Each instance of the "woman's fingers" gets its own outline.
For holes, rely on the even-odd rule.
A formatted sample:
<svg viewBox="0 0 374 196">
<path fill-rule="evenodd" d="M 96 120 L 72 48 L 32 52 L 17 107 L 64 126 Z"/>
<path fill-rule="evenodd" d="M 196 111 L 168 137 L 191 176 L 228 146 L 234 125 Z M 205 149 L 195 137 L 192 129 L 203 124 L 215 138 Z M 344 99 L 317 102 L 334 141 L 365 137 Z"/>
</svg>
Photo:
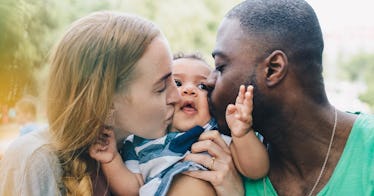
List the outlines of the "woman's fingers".
<svg viewBox="0 0 374 196">
<path fill-rule="evenodd" d="M 201 171 L 203 170 L 187 172 L 184 174 L 200 179 L 211 182 L 213 186 L 220 185 L 224 179 L 225 175 L 230 172 L 230 167 L 233 167 L 233 163 L 232 163 L 231 159 L 227 159 L 226 157 L 220 156 L 220 158 L 211 156 L 205 153 L 202 153 L 198 154 L 188 154 L 185 158 L 185 160 L 193 161 L 202 165 L 210 170 L 211 171 Z"/>
<path fill-rule="evenodd" d="M 211 130 L 213 131 L 207 131 L 201 134 L 199 138 L 199 141 L 192 145 L 191 151 L 194 152 L 202 152 L 207 151 L 212 155 L 216 157 L 222 149 L 225 153 L 229 153 L 230 155 L 230 150 L 228 146 L 224 140 L 219 132 L 215 130 Z"/>
<path fill-rule="evenodd" d="M 204 132 L 199 139 L 200 141 L 196 142 L 192 147 L 192 153 L 187 155 L 185 158 L 185 160 L 193 161 L 202 165 L 210 169 L 209 171 L 195 171 L 185 172 L 186 175 L 204 180 L 210 182 L 214 186 L 215 190 L 218 195 L 243 195 L 244 193 L 242 182 L 240 177 L 235 168 L 231 155 L 230 151 L 227 145 L 221 137 L 221 135 L 216 131 L 210 131 L 208 132 Z M 210 155 L 203 153 L 198 152 L 208 152 Z"/>
<path fill-rule="evenodd" d="M 191 148 L 192 153 L 187 155 L 184 160 L 188 160 L 196 162 L 202 165 L 211 170 L 215 170 L 221 168 L 221 166 L 232 164 L 231 152 L 228 146 L 222 138 L 221 134 L 217 131 L 209 131 L 203 133 L 200 137 L 198 142 L 194 143 Z"/>
<path fill-rule="evenodd" d="M 188 154 L 184 159 L 186 161 L 192 161 L 198 163 L 211 170 L 214 170 L 217 166 L 218 162 L 218 158 L 214 157 L 211 156 L 206 153 L 193 154 L 192 152 L 192 154 Z"/>
</svg>

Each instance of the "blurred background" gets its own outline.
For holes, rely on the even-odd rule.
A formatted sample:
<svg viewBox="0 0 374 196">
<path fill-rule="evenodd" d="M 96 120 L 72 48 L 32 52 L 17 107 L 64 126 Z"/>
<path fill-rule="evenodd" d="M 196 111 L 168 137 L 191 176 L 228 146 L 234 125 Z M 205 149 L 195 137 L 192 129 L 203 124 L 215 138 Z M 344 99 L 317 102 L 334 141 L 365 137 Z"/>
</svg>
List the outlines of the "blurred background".
<svg viewBox="0 0 374 196">
<path fill-rule="evenodd" d="M 3 150 L 15 138 L 19 136 L 25 124 L 31 124 L 38 127 L 45 125 L 44 103 L 43 103 L 46 78 L 48 71 L 48 56 L 51 48 L 72 21 L 91 12 L 101 10 L 113 10 L 134 13 L 150 19 L 160 26 L 169 41 L 173 52 L 191 52 L 198 51 L 202 53 L 207 61 L 214 66 L 210 53 L 214 46 L 216 31 L 222 18 L 226 12 L 240 1 L 236 0 L 158 0 L 61 0 L 0 0 L 0 157 Z M 370 10 L 372 6 L 369 0 L 341 1 L 337 0 L 308 0 L 319 17 L 325 40 L 324 63 L 324 73 L 326 88 L 330 101 L 341 110 L 374 113 L 374 49 L 374 13 Z M 19 102 L 25 99 L 31 100 L 27 109 L 30 122 L 26 123 L 19 120 L 22 111 L 21 107 L 16 107 Z"/>
</svg>

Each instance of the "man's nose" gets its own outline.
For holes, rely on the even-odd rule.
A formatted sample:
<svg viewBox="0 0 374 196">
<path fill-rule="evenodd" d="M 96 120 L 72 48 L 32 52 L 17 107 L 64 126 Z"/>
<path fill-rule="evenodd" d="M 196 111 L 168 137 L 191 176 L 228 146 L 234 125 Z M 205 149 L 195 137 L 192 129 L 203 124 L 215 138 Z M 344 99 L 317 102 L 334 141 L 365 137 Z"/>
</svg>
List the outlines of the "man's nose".
<svg viewBox="0 0 374 196">
<path fill-rule="evenodd" d="M 205 84 L 207 88 L 208 92 L 210 92 L 215 88 L 215 84 L 217 79 L 217 73 L 214 71 L 212 71 L 208 77 L 206 82 Z"/>
</svg>

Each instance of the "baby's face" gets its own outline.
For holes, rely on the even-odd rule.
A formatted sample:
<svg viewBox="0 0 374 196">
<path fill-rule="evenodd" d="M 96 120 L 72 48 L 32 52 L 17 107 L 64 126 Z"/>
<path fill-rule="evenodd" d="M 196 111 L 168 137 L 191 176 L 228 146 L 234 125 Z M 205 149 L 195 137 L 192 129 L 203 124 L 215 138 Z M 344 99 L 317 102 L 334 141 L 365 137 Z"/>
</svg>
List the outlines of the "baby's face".
<svg viewBox="0 0 374 196">
<path fill-rule="evenodd" d="M 197 125 L 203 126 L 208 123 L 211 117 L 209 111 L 207 96 L 206 85 L 205 87 L 206 80 L 209 75 L 211 70 L 206 63 L 200 60 L 189 58 L 182 58 L 173 61 L 172 71 L 175 82 L 176 82 L 177 88 L 181 96 L 181 101 L 175 105 L 175 111 L 173 121 L 173 130 L 186 131 L 193 127 Z"/>
</svg>

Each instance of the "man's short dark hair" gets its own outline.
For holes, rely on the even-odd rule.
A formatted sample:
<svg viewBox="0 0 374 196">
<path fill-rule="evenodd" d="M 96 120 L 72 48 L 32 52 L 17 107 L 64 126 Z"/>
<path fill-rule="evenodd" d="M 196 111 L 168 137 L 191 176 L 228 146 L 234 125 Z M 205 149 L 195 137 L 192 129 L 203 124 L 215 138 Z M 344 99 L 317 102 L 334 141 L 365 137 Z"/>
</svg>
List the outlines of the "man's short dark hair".
<svg viewBox="0 0 374 196">
<path fill-rule="evenodd" d="M 275 50 L 282 50 L 287 56 L 289 63 L 295 66 L 293 68 L 298 75 L 300 83 L 305 88 L 310 88 L 310 84 L 314 84 L 316 88 L 316 92 L 312 93 L 314 95 L 323 88 L 322 65 L 322 55 L 324 44 L 321 29 L 316 15 L 312 7 L 305 0 L 246 0 L 236 6 L 227 13 L 226 18 L 233 19 L 238 19 L 244 32 L 248 32 L 248 37 L 254 37 L 256 41 L 256 49 L 260 52 L 262 57 L 270 54 Z M 304 80 L 306 75 L 309 75 L 308 80 Z"/>
</svg>

